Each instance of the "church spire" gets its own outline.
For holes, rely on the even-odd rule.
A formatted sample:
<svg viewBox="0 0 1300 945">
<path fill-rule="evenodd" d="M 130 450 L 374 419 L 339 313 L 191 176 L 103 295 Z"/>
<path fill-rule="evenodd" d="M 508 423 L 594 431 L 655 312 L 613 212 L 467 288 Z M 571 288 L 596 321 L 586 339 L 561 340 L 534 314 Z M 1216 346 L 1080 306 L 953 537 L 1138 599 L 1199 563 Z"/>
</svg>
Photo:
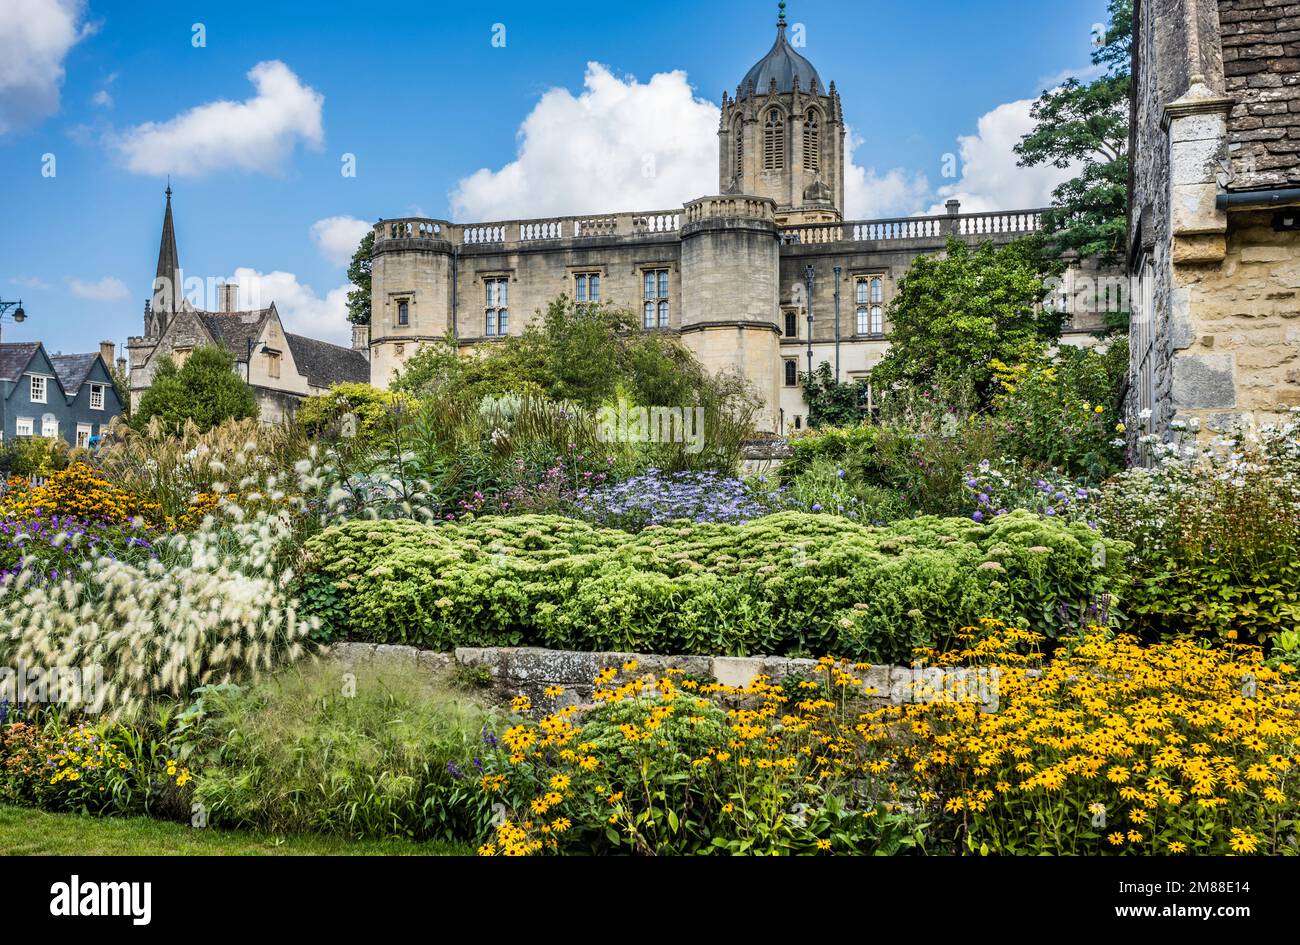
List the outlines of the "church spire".
<svg viewBox="0 0 1300 945">
<path fill-rule="evenodd" d="M 166 192 L 166 205 L 155 277 L 152 310 L 163 317 L 176 311 L 182 294 L 181 273 L 176 243 L 171 202 L 172 191 L 169 178 Z"/>
</svg>

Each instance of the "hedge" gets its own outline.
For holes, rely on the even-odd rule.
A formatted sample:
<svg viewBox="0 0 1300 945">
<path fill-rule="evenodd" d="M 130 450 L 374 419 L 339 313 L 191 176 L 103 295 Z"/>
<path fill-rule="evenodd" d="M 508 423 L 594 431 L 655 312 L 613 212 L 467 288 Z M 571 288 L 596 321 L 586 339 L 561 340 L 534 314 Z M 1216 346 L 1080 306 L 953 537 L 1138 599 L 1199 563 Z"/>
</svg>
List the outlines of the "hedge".
<svg viewBox="0 0 1300 945">
<path fill-rule="evenodd" d="M 873 528 L 826 515 L 786 512 L 742 524 L 674 523 L 631 534 L 557 516 L 525 515 L 429 525 L 408 521 L 355 521 L 330 528 L 308 541 L 303 606 L 321 616 L 327 637 L 430 647 L 534 645 L 568 649 L 710 654 L 825 654 L 877 661 L 907 661 L 914 646 L 944 643 L 956 629 L 990 615 L 1056 636 L 1076 614 L 1108 595 L 1112 619 L 1126 579 L 1121 563 L 1129 547 L 1086 527 L 1016 512 L 982 525 L 965 519 L 924 517 Z"/>
</svg>

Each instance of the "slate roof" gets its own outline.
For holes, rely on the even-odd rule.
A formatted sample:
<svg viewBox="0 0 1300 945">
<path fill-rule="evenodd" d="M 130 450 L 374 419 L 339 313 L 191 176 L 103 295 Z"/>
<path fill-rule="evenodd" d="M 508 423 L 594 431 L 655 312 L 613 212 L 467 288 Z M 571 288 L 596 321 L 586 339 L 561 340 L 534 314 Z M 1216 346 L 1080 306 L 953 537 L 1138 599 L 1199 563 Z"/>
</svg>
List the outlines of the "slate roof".
<svg viewBox="0 0 1300 945">
<path fill-rule="evenodd" d="M 228 312 L 214 312 L 198 311 L 194 312 L 216 343 L 226 348 L 240 360 L 247 360 L 250 342 L 256 341 L 272 309 L 268 309 Z"/>
<path fill-rule="evenodd" d="M 785 36 L 786 25 L 782 20 L 778 25 L 775 43 L 769 52 L 750 69 L 740 83 L 740 97 L 747 97 L 751 86 L 756 97 L 768 94 L 773 78 L 778 93 L 788 93 L 792 91 L 797 77 L 801 91 L 825 94 L 825 89 L 816 70 L 810 62 L 791 47 Z"/>
<path fill-rule="evenodd" d="M 0 343 L 0 380 L 13 382 L 18 380 L 40 346 L 37 341 L 27 343 Z"/>
<path fill-rule="evenodd" d="M 299 371 L 306 376 L 312 387 L 327 388 L 339 383 L 368 383 L 370 379 L 370 367 L 368 359 L 359 351 L 311 338 L 286 332 L 286 336 L 295 362 Z"/>
<path fill-rule="evenodd" d="M 79 354 L 55 355 L 50 356 L 50 360 L 65 392 L 70 396 L 75 395 L 81 388 L 99 356 L 98 352 Z"/>
</svg>

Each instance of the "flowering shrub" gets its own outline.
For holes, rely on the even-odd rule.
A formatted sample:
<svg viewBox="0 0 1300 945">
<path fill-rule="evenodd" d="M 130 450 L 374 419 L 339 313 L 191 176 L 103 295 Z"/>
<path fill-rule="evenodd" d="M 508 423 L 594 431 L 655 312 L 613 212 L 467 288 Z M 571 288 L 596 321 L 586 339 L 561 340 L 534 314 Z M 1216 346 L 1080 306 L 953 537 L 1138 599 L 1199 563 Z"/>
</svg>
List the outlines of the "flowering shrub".
<svg viewBox="0 0 1300 945">
<path fill-rule="evenodd" d="M 112 483 L 97 471 L 84 463 L 74 463 L 65 469 L 51 474 L 44 484 L 36 486 L 21 478 L 11 479 L 0 503 L 5 515 L 15 518 L 39 518 L 43 516 L 67 517 L 81 522 L 118 525 L 139 518 L 151 523 L 159 523 L 163 513 L 157 503 L 130 492 Z"/>
<path fill-rule="evenodd" d="M 825 680 L 807 680 L 785 689 L 762 677 L 744 689 L 696 681 L 671 670 L 662 677 L 636 675 L 636 662 L 606 669 L 595 681 L 597 707 L 579 719 L 574 706 L 549 713 L 534 710 L 525 698 L 515 705 L 528 716 L 501 735 L 502 750 L 490 757 L 479 782 L 483 791 L 508 803 L 507 816 L 479 851 L 483 855 L 527 855 L 537 853 L 748 854 L 894 853 L 919 842 L 919 834 L 904 817 L 888 811 L 870 775 L 863 743 L 853 730 L 856 720 L 839 695 L 855 682 L 851 666 L 824 661 Z"/>
<path fill-rule="evenodd" d="M 605 525 L 636 531 L 651 525 L 661 525 L 678 520 L 701 522 L 744 522 L 768 513 L 770 507 L 742 481 L 712 472 L 680 472 L 668 474 L 654 468 L 616 484 L 579 489 L 575 498 L 576 508 L 581 516 Z"/>
<path fill-rule="evenodd" d="M 959 519 L 919 518 L 876 529 L 829 516 L 784 512 L 741 524 L 687 523 L 650 527 L 634 535 L 555 516 L 509 516 L 430 526 L 405 521 L 344 523 L 309 539 L 304 595 L 317 615 L 330 617 L 332 634 L 382 642 L 412 643 L 444 650 L 463 645 L 540 645 L 571 649 L 723 654 L 841 652 L 859 659 L 890 660 L 907 657 L 914 645 L 935 643 L 950 633 L 955 614 L 968 622 L 990 613 L 1033 622 L 1054 632 L 1061 624 L 1060 605 L 1083 606 L 1108 594 L 1122 597 L 1124 546 L 1082 526 L 1015 512 L 985 524 Z"/>
<path fill-rule="evenodd" d="M 1134 577 L 1133 594 L 1127 606 L 1137 630 L 1150 637 L 1190 633 L 1222 641 L 1252 641 L 1267 645 L 1276 634 L 1300 628 L 1300 426 L 1290 424 L 1264 429 L 1254 438 L 1238 437 L 1212 445 L 1157 445 L 1154 467 L 1130 469 L 1106 486 L 1102 508 L 1103 528 L 1130 539 L 1135 545 L 1127 564 Z"/>
<path fill-rule="evenodd" d="M 7 519 L 0 521 L 0 582 L 18 573 L 26 563 L 36 575 L 55 579 L 77 569 L 80 563 L 96 551 L 115 557 L 148 557 L 156 534 L 138 521 L 122 525 L 98 523 L 85 523 L 71 516 L 53 516 L 22 519 Z"/>
<path fill-rule="evenodd" d="M 1013 461 L 1004 460 L 998 463 L 985 460 L 969 470 L 964 484 L 968 491 L 970 515 L 974 521 L 984 521 L 991 517 L 1004 515 L 1015 509 L 1024 509 L 1039 515 L 1062 518 L 1094 525 L 1097 514 L 1096 505 L 1101 491 L 1096 487 L 1088 488 L 1053 470 L 1033 470 Z"/>
<path fill-rule="evenodd" d="M 1049 659 L 1015 654 L 1043 643 L 1042 636 L 989 620 L 966 630 L 963 646 L 932 657 L 941 665 L 980 664 L 999 668 L 997 712 L 989 712 L 973 701 L 928 699 L 918 692 L 916 701 L 865 713 L 859 730 L 905 797 L 930 824 L 926 836 L 951 851 L 1012 854 L 1206 854 L 1295 852 L 1300 825 L 1296 812 L 1300 797 L 1300 693 L 1291 670 L 1280 672 L 1263 667 L 1259 650 L 1245 647 L 1206 649 L 1186 640 L 1146 647 L 1097 627 Z"/>
</svg>

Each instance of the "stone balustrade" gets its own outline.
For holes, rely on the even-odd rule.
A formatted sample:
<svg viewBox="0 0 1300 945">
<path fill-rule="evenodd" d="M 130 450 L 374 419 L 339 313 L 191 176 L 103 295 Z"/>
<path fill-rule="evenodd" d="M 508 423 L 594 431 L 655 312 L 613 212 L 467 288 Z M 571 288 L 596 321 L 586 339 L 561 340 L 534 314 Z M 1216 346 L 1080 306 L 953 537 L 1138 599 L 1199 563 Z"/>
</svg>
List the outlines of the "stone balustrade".
<svg viewBox="0 0 1300 945">
<path fill-rule="evenodd" d="M 795 225 L 782 227 L 780 233 L 784 244 L 813 244 L 874 241 L 879 242 L 920 239 L 941 240 L 953 235 L 977 237 L 1014 236 L 1036 232 L 1041 226 L 1042 209 L 982 213 L 951 213 L 939 215 Z"/>
</svg>

